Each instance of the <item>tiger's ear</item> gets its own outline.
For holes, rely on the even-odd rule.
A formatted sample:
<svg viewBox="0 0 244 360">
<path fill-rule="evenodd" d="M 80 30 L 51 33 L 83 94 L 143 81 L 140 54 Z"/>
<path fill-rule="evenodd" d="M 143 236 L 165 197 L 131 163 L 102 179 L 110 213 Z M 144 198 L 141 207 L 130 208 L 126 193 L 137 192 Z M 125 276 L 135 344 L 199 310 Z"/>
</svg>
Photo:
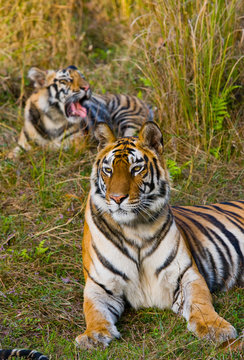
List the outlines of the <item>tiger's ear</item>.
<svg viewBox="0 0 244 360">
<path fill-rule="evenodd" d="M 45 86 L 46 80 L 46 78 L 47 72 L 39 69 L 35 67 L 33 67 L 29 70 L 28 75 L 28 77 L 34 82 L 34 86 L 37 88 L 41 88 L 41 87 Z"/>
<path fill-rule="evenodd" d="M 160 156 L 163 152 L 163 137 L 160 129 L 155 122 L 151 121 L 147 121 L 142 127 L 140 131 L 138 136 L 140 141 L 149 148 L 155 150 Z"/>
<path fill-rule="evenodd" d="M 98 146 L 98 151 L 102 150 L 107 145 L 116 141 L 116 139 L 111 129 L 106 123 L 102 122 L 96 125 L 94 133 L 95 137 L 99 143 Z"/>
</svg>

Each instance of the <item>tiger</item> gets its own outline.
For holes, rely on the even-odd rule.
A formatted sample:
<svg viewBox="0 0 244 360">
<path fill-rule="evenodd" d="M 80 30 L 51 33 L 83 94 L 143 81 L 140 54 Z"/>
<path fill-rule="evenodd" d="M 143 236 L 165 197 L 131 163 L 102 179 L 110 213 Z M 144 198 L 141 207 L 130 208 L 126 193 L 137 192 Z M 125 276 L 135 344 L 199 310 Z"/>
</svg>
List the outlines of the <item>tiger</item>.
<svg viewBox="0 0 244 360">
<path fill-rule="evenodd" d="M 95 136 L 99 143 L 97 156 L 92 169 L 90 180 L 90 190 L 86 206 L 82 248 L 83 271 L 85 280 L 83 309 L 86 323 L 86 331 L 75 338 L 79 347 L 89 349 L 101 345 L 108 346 L 112 339 L 119 338 L 120 334 L 115 325 L 122 314 L 126 303 L 136 309 L 146 307 L 169 308 L 186 319 L 188 329 L 198 337 L 220 342 L 236 338 L 237 334 L 236 329 L 228 322 L 217 314 L 213 306 L 211 292 L 217 290 L 226 290 L 237 284 L 243 287 L 244 281 L 244 204 L 243 200 L 203 206 L 170 206 L 170 179 L 165 163 L 163 148 L 163 137 L 160 129 L 155 122 L 148 121 L 142 127 L 137 137 L 116 137 L 113 132 L 106 123 L 99 123 L 95 130 Z"/>
<path fill-rule="evenodd" d="M 25 358 L 37 360 L 49 360 L 49 358 L 41 353 L 35 350 L 21 349 L 0 349 L 0 358 L 1 360 L 5 360 L 17 357 L 18 358 Z"/>
<path fill-rule="evenodd" d="M 24 124 L 19 137 L 17 146 L 8 154 L 8 158 L 13 159 L 17 157 L 22 150 L 27 151 L 31 149 L 31 143 L 35 143 L 43 147 L 47 146 L 51 149 L 68 148 L 72 143 L 78 150 L 83 141 L 83 135 L 89 132 L 93 134 L 94 126 L 97 122 L 104 121 L 110 125 L 119 136 L 126 136 L 135 134 L 146 120 L 153 120 L 153 111 L 151 107 L 135 96 L 120 94 L 105 94 L 103 95 L 93 94 L 89 84 L 82 73 L 75 66 L 71 65 L 64 69 L 46 71 L 33 67 L 28 71 L 28 76 L 34 84 L 35 90 L 27 100 L 24 112 Z"/>
</svg>

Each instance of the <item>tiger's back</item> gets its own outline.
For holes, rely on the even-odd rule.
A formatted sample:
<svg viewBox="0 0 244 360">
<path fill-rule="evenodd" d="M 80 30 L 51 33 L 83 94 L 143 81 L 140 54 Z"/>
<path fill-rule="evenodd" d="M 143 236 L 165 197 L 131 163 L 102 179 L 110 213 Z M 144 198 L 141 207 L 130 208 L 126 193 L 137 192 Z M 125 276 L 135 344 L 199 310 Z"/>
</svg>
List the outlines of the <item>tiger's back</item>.
<svg viewBox="0 0 244 360">
<path fill-rule="evenodd" d="M 200 272 L 204 277 L 211 292 L 218 290 L 226 290 L 235 285 L 244 286 L 244 260 L 243 256 L 244 252 L 244 201 L 240 200 L 200 206 L 173 206 L 172 209 L 175 219 L 177 225 L 188 246 Z"/>
<path fill-rule="evenodd" d="M 131 136 L 135 135 L 146 121 L 152 121 L 154 116 L 152 108 L 135 96 L 130 96 L 123 94 L 107 94 L 103 95 L 93 94 L 90 100 L 85 101 L 83 104 L 86 108 L 88 114 L 90 127 L 94 128 L 97 123 L 105 121 L 119 137 L 126 136 Z"/>
</svg>

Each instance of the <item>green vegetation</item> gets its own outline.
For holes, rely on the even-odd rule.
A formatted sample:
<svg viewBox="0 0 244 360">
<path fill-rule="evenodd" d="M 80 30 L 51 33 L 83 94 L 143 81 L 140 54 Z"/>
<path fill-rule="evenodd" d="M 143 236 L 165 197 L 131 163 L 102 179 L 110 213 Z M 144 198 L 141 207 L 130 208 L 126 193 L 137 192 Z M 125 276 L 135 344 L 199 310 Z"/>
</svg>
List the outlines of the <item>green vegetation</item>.
<svg viewBox="0 0 244 360">
<path fill-rule="evenodd" d="M 15 162 L 6 160 L 6 154 L 14 145 L 23 123 L 23 106 L 32 89 L 27 78 L 27 71 L 32 66 L 55 69 L 73 64 L 82 70 L 96 92 L 120 92 L 134 94 L 156 106 L 156 117 L 164 134 L 165 154 L 173 182 L 172 204 L 195 204 L 244 198 L 244 166 L 243 45 L 242 24 L 243 4 L 242 0 L 182 1 L 165 0 L 154 2 L 137 0 L 111 1 L 44 1 L 0 0 L 1 63 L 0 78 L 0 258 L 0 347 L 22 347 L 35 348 L 50 355 L 50 359 L 240 359 L 244 356 L 237 352 L 223 352 L 216 344 L 198 340 L 186 328 L 186 322 L 171 312 L 156 309 L 126 310 L 118 324 L 122 339 L 112 342 L 109 348 L 91 352 L 77 350 L 73 342 L 75 337 L 85 329 L 82 307 L 83 282 L 81 251 L 84 209 L 89 186 L 89 176 L 97 145 L 88 140 L 79 153 L 74 150 L 55 152 L 37 148 L 23 155 Z M 241 335 L 243 328 L 243 289 L 234 289 L 226 294 L 215 294 L 214 301 L 218 312 L 234 325 Z"/>
</svg>

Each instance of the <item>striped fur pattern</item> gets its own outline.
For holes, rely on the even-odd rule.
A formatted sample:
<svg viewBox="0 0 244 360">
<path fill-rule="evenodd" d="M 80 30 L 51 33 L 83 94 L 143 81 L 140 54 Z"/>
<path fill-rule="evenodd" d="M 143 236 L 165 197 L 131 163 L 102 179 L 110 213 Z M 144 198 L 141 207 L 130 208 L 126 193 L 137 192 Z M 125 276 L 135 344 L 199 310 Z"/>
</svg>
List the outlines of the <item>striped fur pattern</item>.
<svg viewBox="0 0 244 360">
<path fill-rule="evenodd" d="M 37 351 L 33 350 L 21 349 L 0 349 L 0 359 L 4 360 L 16 358 L 23 358 L 37 360 L 47 360 L 50 359 L 46 356 Z"/>
<path fill-rule="evenodd" d="M 66 148 L 72 143 L 77 149 L 83 144 L 82 136 L 89 132 L 93 132 L 95 124 L 102 121 L 108 123 L 120 137 L 135 134 L 146 120 L 153 120 L 153 113 L 151 108 L 135 96 L 124 95 L 120 94 L 116 95 L 112 94 L 100 95 L 92 94 L 89 84 L 85 79 L 82 73 L 74 66 L 70 66 L 64 69 L 56 71 L 52 70 L 44 71 L 37 68 L 31 68 L 28 74 L 29 77 L 34 83 L 36 90 L 28 99 L 25 108 L 24 119 L 24 126 L 22 130 L 18 141 L 18 145 L 9 153 L 8 158 L 16 158 L 21 150 L 31 150 L 31 143 L 33 143 L 55 149 L 62 147 Z"/>
<path fill-rule="evenodd" d="M 78 99 L 88 99 L 91 95 L 90 87 L 81 72 L 75 66 L 69 66 L 68 68 L 56 71 L 52 70 L 43 71 L 37 68 L 31 68 L 28 74 L 29 78 L 33 81 L 36 89 L 32 95 L 27 100 L 24 113 L 24 125 L 21 131 L 18 141 L 18 145 L 9 153 L 8 158 L 16 158 L 21 150 L 29 151 L 32 143 L 42 146 L 47 146 L 52 149 L 57 149 L 62 146 L 65 148 L 73 143 L 78 147 L 83 124 L 79 120 L 86 117 L 87 113 L 85 108 L 81 106 L 77 99 L 72 106 L 72 110 L 65 105 L 66 100 L 72 96 Z M 70 111 L 69 121 L 67 119 L 67 111 Z"/>
<path fill-rule="evenodd" d="M 146 121 L 152 121 L 154 116 L 153 113 L 152 108 L 135 96 L 120 94 L 103 94 L 105 95 L 92 94 L 91 98 L 82 102 L 82 105 L 86 108 L 88 115 L 86 119 L 87 130 L 92 130 L 93 132 L 97 123 L 102 122 L 106 122 L 118 136 L 131 136 L 136 134 L 144 123 Z"/>
<path fill-rule="evenodd" d="M 106 347 L 113 338 L 119 338 L 119 333 L 115 325 L 121 315 L 126 301 L 134 308 L 145 307 L 171 308 L 175 312 L 182 315 L 188 321 L 188 329 L 201 338 L 210 338 L 216 341 L 223 341 L 236 337 L 236 329 L 216 313 L 213 306 L 210 290 L 226 289 L 243 280 L 244 224 L 244 201 L 200 207 L 169 207 L 170 188 L 168 175 L 163 156 L 162 134 L 154 122 L 145 122 L 137 137 L 127 137 L 116 139 L 112 132 L 106 124 L 98 124 L 95 134 L 99 142 L 100 151 L 94 164 L 91 176 L 91 187 L 86 209 L 82 252 L 85 281 L 84 298 L 84 311 L 87 328 L 85 332 L 75 339 L 81 348 L 91 348 L 101 344 Z"/>
<path fill-rule="evenodd" d="M 229 289 L 235 285 L 244 286 L 244 265 L 243 252 L 244 230 L 244 201 L 230 201 L 221 203 L 201 206 L 175 206 L 172 208 L 176 223 L 182 235 L 189 245 L 190 250 L 200 272 L 204 277 L 211 292 Z"/>
</svg>

